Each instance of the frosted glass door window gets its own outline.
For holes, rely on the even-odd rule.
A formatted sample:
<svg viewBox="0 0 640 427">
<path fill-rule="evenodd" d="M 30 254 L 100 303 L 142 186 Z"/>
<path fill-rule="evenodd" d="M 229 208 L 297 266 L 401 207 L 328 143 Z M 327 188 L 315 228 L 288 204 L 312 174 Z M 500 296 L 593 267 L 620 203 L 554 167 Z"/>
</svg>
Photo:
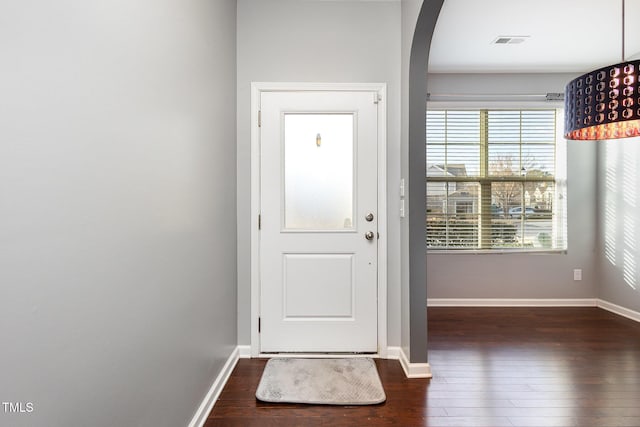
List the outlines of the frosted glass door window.
<svg viewBox="0 0 640 427">
<path fill-rule="evenodd" d="M 284 229 L 305 229 L 320 230 L 353 229 L 354 185 L 354 114 L 285 114 L 284 124 Z"/>
</svg>

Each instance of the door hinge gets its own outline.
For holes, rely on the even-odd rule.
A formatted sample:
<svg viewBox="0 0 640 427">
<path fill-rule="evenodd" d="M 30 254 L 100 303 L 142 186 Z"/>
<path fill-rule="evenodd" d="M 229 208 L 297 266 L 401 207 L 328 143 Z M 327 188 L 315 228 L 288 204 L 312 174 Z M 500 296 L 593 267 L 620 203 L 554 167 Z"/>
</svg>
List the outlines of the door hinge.
<svg viewBox="0 0 640 427">
<path fill-rule="evenodd" d="M 259 317 L 258 322 L 258 331 L 260 334 L 261 330 L 261 317 Z"/>
<path fill-rule="evenodd" d="M 261 127 L 261 110 L 259 110 L 258 113 L 258 127 Z"/>
<path fill-rule="evenodd" d="M 261 230 L 261 214 L 259 214 L 258 217 L 258 229 Z"/>
<path fill-rule="evenodd" d="M 382 102 L 382 96 L 380 94 L 376 93 L 374 93 L 374 104 L 378 104 L 381 100 Z"/>
</svg>

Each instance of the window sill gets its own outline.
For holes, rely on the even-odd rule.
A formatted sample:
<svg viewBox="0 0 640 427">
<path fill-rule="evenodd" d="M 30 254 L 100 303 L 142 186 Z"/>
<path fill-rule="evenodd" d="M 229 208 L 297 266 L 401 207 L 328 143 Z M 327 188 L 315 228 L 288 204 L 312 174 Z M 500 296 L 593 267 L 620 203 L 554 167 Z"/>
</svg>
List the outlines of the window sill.
<svg viewBox="0 0 640 427">
<path fill-rule="evenodd" d="M 503 250 L 496 249 L 478 250 L 480 249 L 468 250 L 454 250 L 432 249 L 427 249 L 427 255 L 515 255 L 567 255 L 567 249 L 542 249 L 538 250 L 534 249 L 533 250 L 501 249 Z"/>
</svg>

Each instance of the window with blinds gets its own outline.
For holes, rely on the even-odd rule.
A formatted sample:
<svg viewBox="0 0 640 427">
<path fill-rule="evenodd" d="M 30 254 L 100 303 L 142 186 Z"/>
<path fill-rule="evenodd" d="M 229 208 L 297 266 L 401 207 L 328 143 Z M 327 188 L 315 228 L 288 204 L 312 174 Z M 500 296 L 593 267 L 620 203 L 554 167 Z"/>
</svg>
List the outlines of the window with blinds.
<svg viewBox="0 0 640 427">
<path fill-rule="evenodd" d="M 541 110 L 427 110 L 427 139 L 426 143 L 427 169 L 426 185 L 427 205 L 427 247 L 433 250 L 510 250 L 527 251 L 566 250 L 566 213 L 565 168 L 558 155 L 565 142 L 557 130 L 557 123 L 562 123 L 561 111 L 553 109 Z"/>
</svg>

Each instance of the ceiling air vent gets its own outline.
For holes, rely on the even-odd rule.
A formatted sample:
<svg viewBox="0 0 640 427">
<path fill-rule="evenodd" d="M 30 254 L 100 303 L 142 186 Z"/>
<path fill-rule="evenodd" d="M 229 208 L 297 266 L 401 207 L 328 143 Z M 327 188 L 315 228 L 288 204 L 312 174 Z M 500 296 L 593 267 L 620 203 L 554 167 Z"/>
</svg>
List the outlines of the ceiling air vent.
<svg viewBox="0 0 640 427">
<path fill-rule="evenodd" d="M 527 40 L 530 36 L 500 36 L 493 40 L 492 44 L 518 44 L 522 43 Z"/>
</svg>

